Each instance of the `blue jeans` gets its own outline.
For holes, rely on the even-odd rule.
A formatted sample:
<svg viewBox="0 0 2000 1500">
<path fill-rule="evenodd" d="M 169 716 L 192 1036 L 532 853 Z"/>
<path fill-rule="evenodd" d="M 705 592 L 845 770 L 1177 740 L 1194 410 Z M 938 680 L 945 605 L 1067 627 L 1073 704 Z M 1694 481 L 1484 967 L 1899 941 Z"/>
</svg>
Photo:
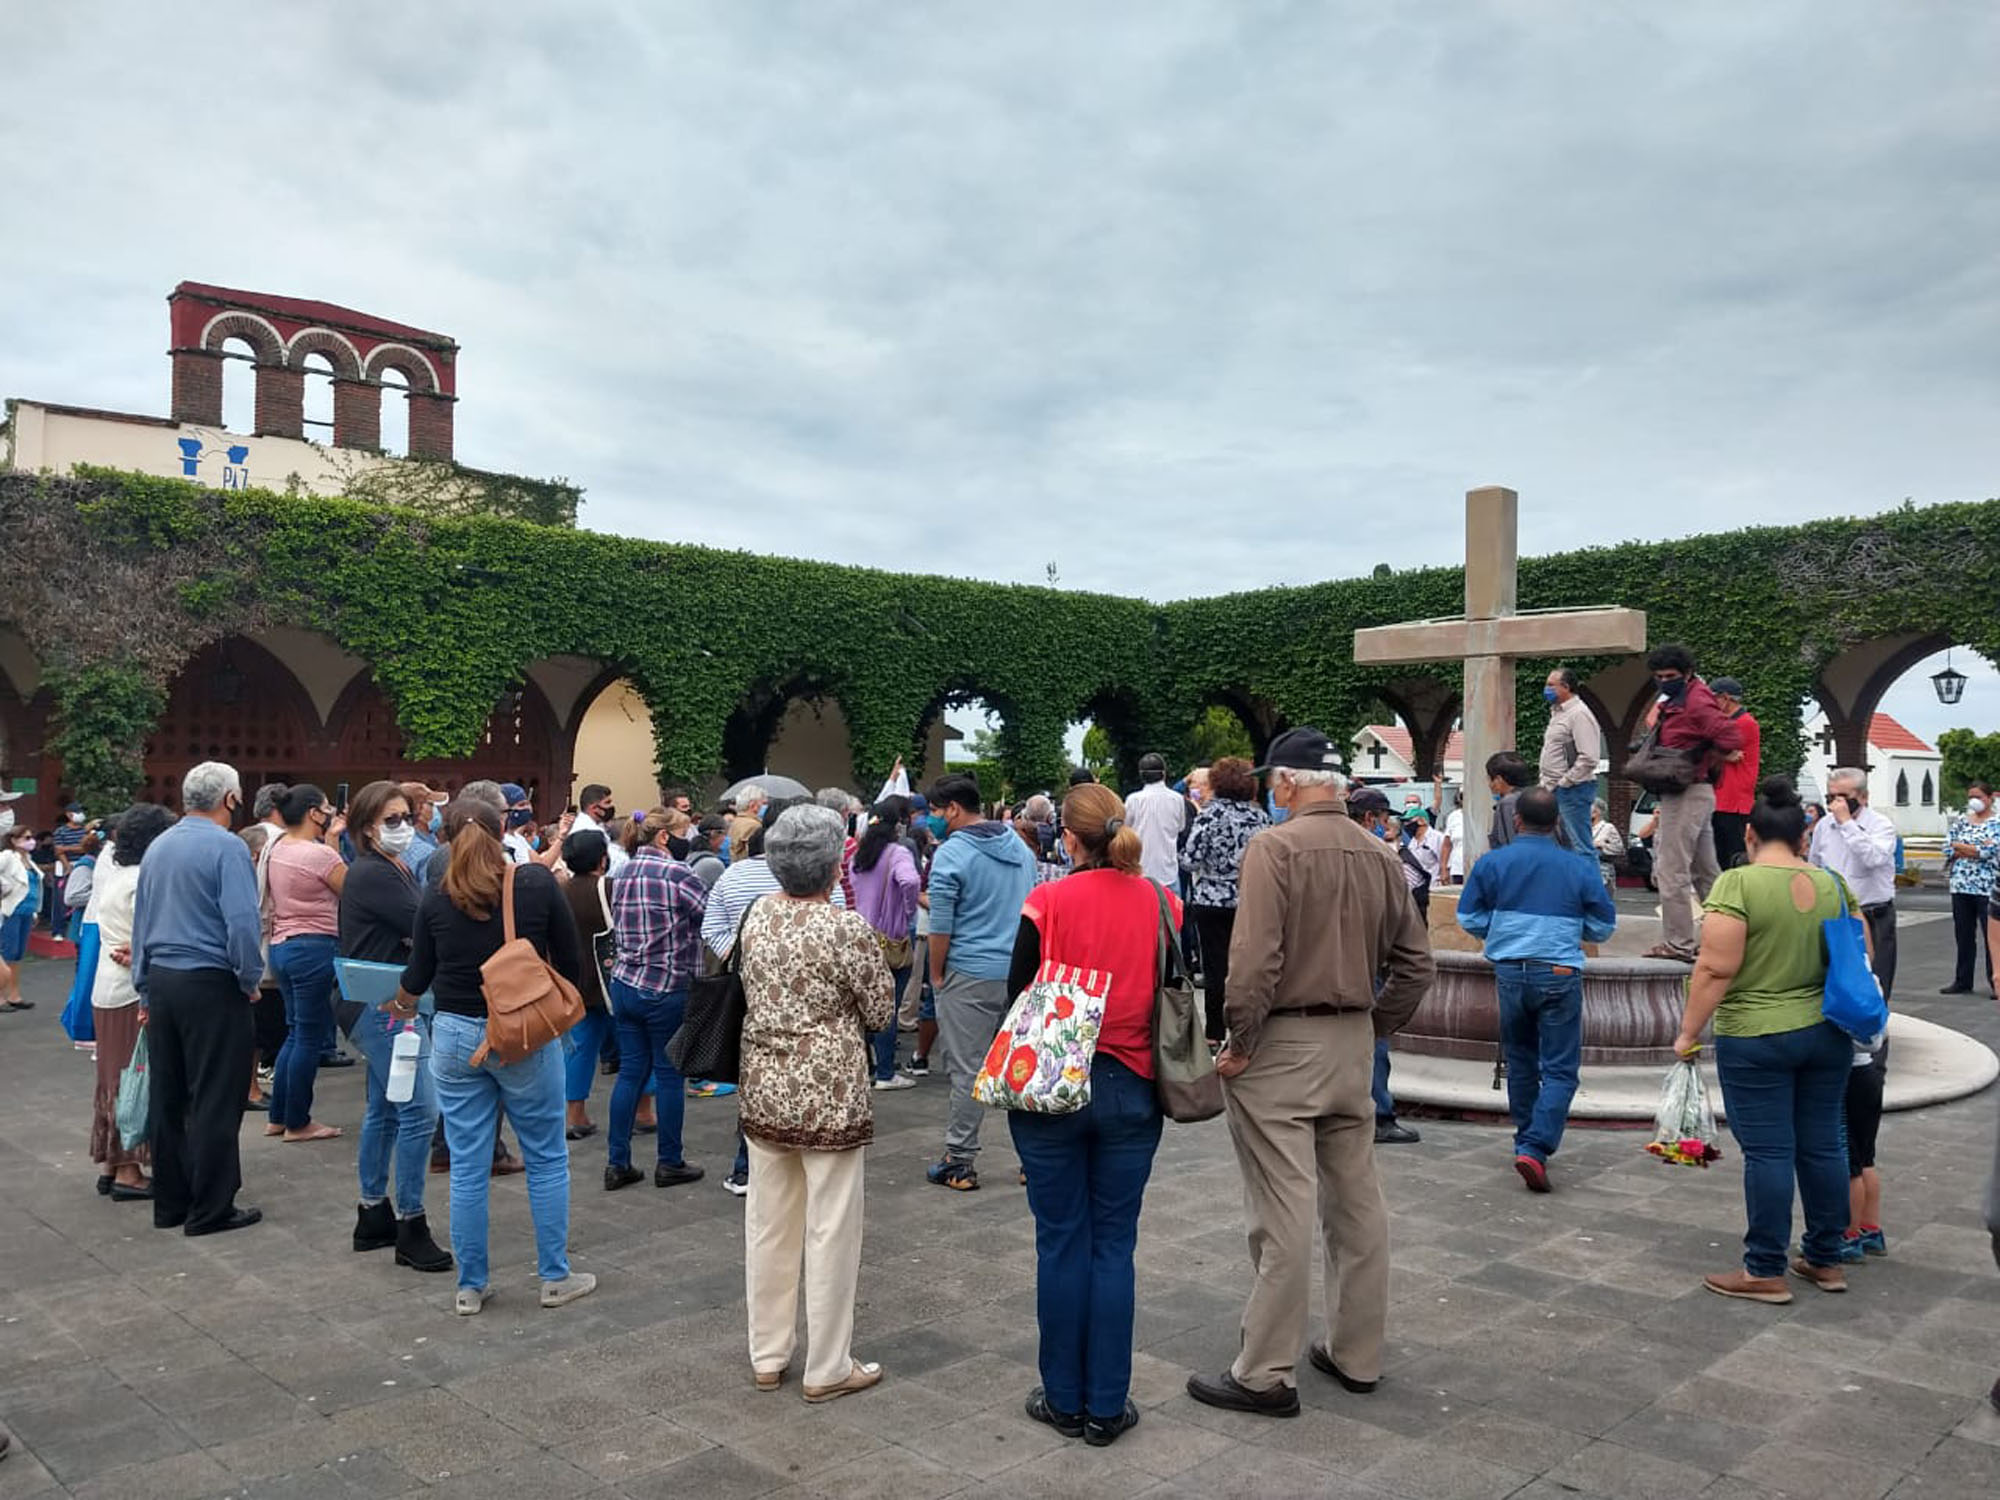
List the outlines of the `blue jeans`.
<svg viewBox="0 0 2000 1500">
<path fill-rule="evenodd" d="M 1008 1117 L 1014 1145 L 1028 1176 L 1027 1197 L 1036 1222 L 1039 1364 L 1047 1400 L 1055 1410 L 1112 1419 L 1123 1413 L 1130 1385 L 1135 1296 L 1134 1251 L 1142 1200 L 1163 1128 L 1152 1082 L 1101 1052 L 1092 1063 L 1092 1102 L 1073 1114 L 1054 1116 L 1011 1111 Z"/>
<path fill-rule="evenodd" d="M 1786 1270 L 1794 1179 L 1806 1221 L 1801 1246 L 1805 1260 L 1818 1267 L 1839 1265 L 1840 1243 L 1849 1216 L 1848 1173 L 1842 1111 L 1853 1054 L 1846 1035 L 1828 1022 L 1801 1029 L 1758 1037 L 1717 1036 L 1715 1052 L 1730 1130 L 1743 1154 L 1746 1213 L 1744 1268 L 1755 1277 L 1781 1277 Z"/>
<path fill-rule="evenodd" d="M 469 1061 L 485 1038 L 485 1021 L 440 1011 L 434 1019 L 431 1070 L 450 1153 L 450 1235 L 461 1288 L 484 1288 L 488 1283 L 488 1200 L 493 1147 L 501 1111 L 513 1123 L 526 1173 L 527 1197 L 537 1245 L 538 1275 L 546 1282 L 568 1277 L 569 1159 L 563 1132 L 563 1062 L 559 1041 L 551 1042 L 516 1064 L 504 1065 L 489 1057 L 475 1069 Z"/>
<path fill-rule="evenodd" d="M 1378 1038 L 1374 1045 L 1373 1068 L 1371 1090 L 1377 1125 L 1388 1125 L 1396 1122 L 1395 1102 L 1390 1086 L 1391 1061 L 1389 1044 L 1386 1038 Z"/>
<path fill-rule="evenodd" d="M 1580 969 L 1558 974 L 1550 964 L 1532 960 L 1499 960 L 1494 965 L 1500 1010 L 1500 1032 L 1506 1063 L 1509 1109 L 1515 1129 L 1515 1153 L 1544 1163 L 1559 1148 L 1578 1083 L 1582 1040 L 1582 981 Z"/>
<path fill-rule="evenodd" d="M 616 1167 L 631 1166 L 631 1142 L 639 1098 L 650 1079 L 657 1082 L 656 1102 L 658 1162 L 678 1167 L 684 1163 L 682 1133 L 685 1105 L 685 1080 L 667 1057 L 666 1046 L 683 1023 L 687 994 L 685 990 L 663 993 L 642 990 L 614 979 L 611 987 L 621 1059 L 612 1095 L 607 1140 L 609 1165 Z"/>
<path fill-rule="evenodd" d="M 615 1022 L 609 1010 L 586 1011 L 584 1018 L 563 1039 L 565 1051 L 565 1099 L 570 1104 L 582 1103 L 589 1099 L 601 1057 L 608 1051 L 613 1056 L 619 1055 Z M 643 1092 L 648 1095 L 654 1094 L 653 1085 L 649 1082 Z"/>
<path fill-rule="evenodd" d="M 14 913 L 0 927 L 0 960 L 10 963 L 19 963 L 26 954 L 36 914 L 35 910 L 25 899 Z"/>
<path fill-rule="evenodd" d="M 1597 856 L 1591 832 L 1590 816 L 1596 796 L 1595 780 L 1575 786 L 1555 788 L 1555 795 L 1560 819 L 1572 843 L 1573 851 L 1596 862 Z"/>
<path fill-rule="evenodd" d="M 437 1096 L 430 1071 L 431 1022 L 421 1015 L 414 1022 L 422 1042 L 412 1099 L 400 1104 L 390 1102 L 386 1093 L 393 1056 L 394 1039 L 403 1027 L 382 1010 L 371 1007 L 363 1011 L 347 1034 L 365 1060 L 365 1106 L 357 1153 L 360 1200 L 366 1205 L 388 1198 L 392 1163 L 395 1183 L 395 1211 L 399 1218 L 413 1218 L 425 1213 L 424 1192 L 430 1143 L 438 1116 Z"/>
<path fill-rule="evenodd" d="M 870 1040 L 873 1051 L 874 1075 L 875 1080 L 888 1080 L 895 1076 L 898 1041 L 898 1018 L 905 993 L 914 967 L 905 968 L 893 971 L 895 1003 L 888 1027 L 871 1035 Z"/>
<path fill-rule="evenodd" d="M 332 997 L 335 981 L 336 938 L 312 933 L 291 938 L 270 947 L 270 963 L 283 998 L 288 1033 L 275 1062 L 269 1104 L 269 1121 L 293 1132 L 311 1124 L 314 1085 L 321 1056 L 334 1048 Z"/>
</svg>

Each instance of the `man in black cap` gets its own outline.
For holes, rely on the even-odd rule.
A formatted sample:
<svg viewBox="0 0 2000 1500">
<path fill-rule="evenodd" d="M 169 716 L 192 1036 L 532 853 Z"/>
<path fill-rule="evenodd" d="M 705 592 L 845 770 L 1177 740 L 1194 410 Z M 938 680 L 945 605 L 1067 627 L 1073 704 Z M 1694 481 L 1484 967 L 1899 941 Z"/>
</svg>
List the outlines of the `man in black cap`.
<svg viewBox="0 0 2000 1500">
<path fill-rule="evenodd" d="M 1743 707 L 1743 685 L 1736 678 L 1724 676 L 1712 680 L 1709 686 L 1723 715 L 1733 721 L 1740 734 L 1739 747 L 1723 756 L 1716 791 L 1716 808 L 1711 818 L 1718 868 L 1728 869 L 1747 860 L 1745 832 L 1759 782 L 1761 730 L 1757 720 Z"/>
<path fill-rule="evenodd" d="M 1220 1376 L 1191 1376 L 1188 1393 L 1203 1404 L 1271 1416 L 1298 1415 L 1295 1363 L 1309 1304 L 1317 1224 L 1330 1277 L 1325 1340 L 1311 1345 L 1312 1364 L 1353 1392 L 1372 1390 L 1380 1374 L 1389 1286 L 1388 1216 L 1374 1164 L 1372 1081 L 1375 1040 L 1404 1026 L 1429 988 L 1435 971 L 1428 942 L 1393 853 L 1347 816 L 1347 784 L 1334 749 L 1322 731 L 1301 728 L 1277 737 L 1263 766 L 1274 803 L 1291 816 L 1250 840 L 1242 866 L 1227 1004 L 1228 1039 L 1216 1062 L 1224 1083 L 1229 1130 L 1242 1171 L 1254 1273 L 1238 1357 Z"/>
</svg>

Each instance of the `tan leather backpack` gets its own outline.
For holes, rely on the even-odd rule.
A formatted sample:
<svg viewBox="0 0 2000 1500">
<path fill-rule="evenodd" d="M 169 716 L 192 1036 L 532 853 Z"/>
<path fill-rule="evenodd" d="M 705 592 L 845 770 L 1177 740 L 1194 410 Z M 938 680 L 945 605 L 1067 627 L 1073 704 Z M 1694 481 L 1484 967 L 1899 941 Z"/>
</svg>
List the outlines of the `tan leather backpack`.
<svg viewBox="0 0 2000 1500">
<path fill-rule="evenodd" d="M 516 936 L 514 901 L 516 867 L 510 863 L 504 873 L 501 899 L 504 935 L 502 946 L 481 965 L 482 987 L 489 1012 L 485 1039 L 469 1060 L 477 1068 L 491 1055 L 504 1065 L 520 1062 L 579 1023 L 586 1012 L 578 988 L 547 963 L 528 940 Z"/>
</svg>

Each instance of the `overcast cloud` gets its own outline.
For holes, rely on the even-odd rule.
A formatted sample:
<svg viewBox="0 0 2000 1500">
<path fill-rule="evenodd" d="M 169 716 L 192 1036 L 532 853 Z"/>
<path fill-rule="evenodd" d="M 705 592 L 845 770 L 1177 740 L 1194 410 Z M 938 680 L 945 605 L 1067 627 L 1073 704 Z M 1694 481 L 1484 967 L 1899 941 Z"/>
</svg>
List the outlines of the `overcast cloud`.
<svg viewBox="0 0 2000 1500">
<path fill-rule="evenodd" d="M 594 529 L 1031 582 L 1055 558 L 1064 584 L 1167 598 L 1457 558 L 1462 491 L 1496 481 L 1522 491 L 1524 552 L 1994 494 L 2000 438 L 2000 10 L 1990 4 L 1280 4 L 438 3 L 104 7 L 14 5 L 14 59 L 0 102 L 9 230 L 0 240 L 0 393 L 150 412 L 166 409 L 165 292 L 181 278 L 329 299 L 452 334 L 463 343 L 457 451 L 471 464 L 575 479 Z"/>
</svg>

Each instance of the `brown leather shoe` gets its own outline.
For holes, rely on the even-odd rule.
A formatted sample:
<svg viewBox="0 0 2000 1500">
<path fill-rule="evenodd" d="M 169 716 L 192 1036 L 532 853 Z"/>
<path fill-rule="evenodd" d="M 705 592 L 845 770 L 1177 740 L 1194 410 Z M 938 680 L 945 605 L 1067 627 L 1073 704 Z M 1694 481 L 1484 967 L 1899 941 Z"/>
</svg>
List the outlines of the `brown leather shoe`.
<svg viewBox="0 0 2000 1500">
<path fill-rule="evenodd" d="M 1751 1276 L 1747 1271 L 1738 1270 L 1732 1272 L 1708 1275 L 1703 1278 L 1703 1284 L 1709 1290 L 1719 1295 L 1774 1304 L 1787 1304 L 1793 1301 L 1793 1294 L 1783 1277 L 1760 1278 Z"/>
<path fill-rule="evenodd" d="M 1811 1282 L 1823 1292 L 1832 1293 L 1845 1293 L 1848 1288 L 1844 1270 L 1838 1266 L 1821 1267 L 1812 1265 L 1801 1257 L 1792 1259 L 1790 1267 L 1793 1274 Z"/>
</svg>

